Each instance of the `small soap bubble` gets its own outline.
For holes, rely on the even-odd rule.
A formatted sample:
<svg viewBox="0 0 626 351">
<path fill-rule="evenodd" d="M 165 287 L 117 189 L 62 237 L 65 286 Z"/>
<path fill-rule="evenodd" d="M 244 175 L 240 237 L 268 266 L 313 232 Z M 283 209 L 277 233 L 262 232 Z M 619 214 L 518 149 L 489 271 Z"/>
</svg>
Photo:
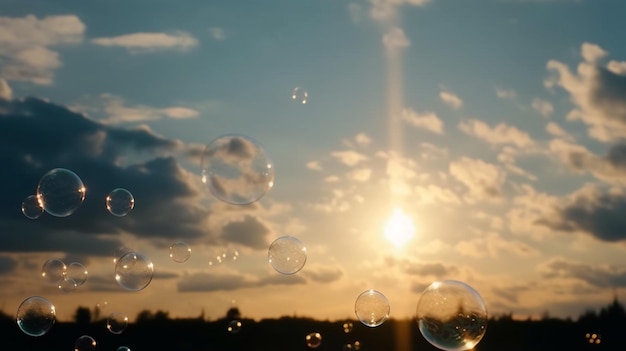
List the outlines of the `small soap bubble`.
<svg viewBox="0 0 626 351">
<path fill-rule="evenodd" d="M 67 276 L 66 276 L 59 282 L 58 287 L 62 292 L 68 293 L 73 292 L 78 286 L 78 285 L 75 280 Z"/>
<path fill-rule="evenodd" d="M 353 329 L 353 323 L 348 321 L 346 322 L 344 322 L 342 326 L 343 328 L 344 333 L 350 333 Z"/>
<path fill-rule="evenodd" d="M 237 333 L 241 330 L 242 324 L 240 321 L 236 320 L 231 320 L 233 321 L 230 321 L 227 327 L 227 331 L 232 334 L 236 334 Z"/>
<path fill-rule="evenodd" d="M 202 181 L 214 196 L 227 203 L 235 205 L 248 205 L 258 200 L 272 188 L 274 180 L 274 168 L 272 162 L 262 146 L 256 141 L 248 137 L 240 135 L 225 135 L 217 138 L 206 145 L 202 155 Z"/>
<path fill-rule="evenodd" d="M 67 267 L 63 261 L 59 259 L 48 259 L 43 265 L 41 274 L 45 281 L 52 285 L 56 286 L 65 278 L 67 271 Z"/>
<path fill-rule="evenodd" d="M 74 351 L 91 351 L 95 350 L 96 346 L 96 342 L 94 338 L 88 335 L 83 335 L 76 339 L 74 346 Z"/>
<path fill-rule="evenodd" d="M 372 289 L 370 289 L 361 293 L 358 297 L 355 303 L 355 314 L 361 323 L 369 327 L 376 327 L 384 323 L 388 319 L 390 310 L 389 300 L 380 292 Z"/>
<path fill-rule="evenodd" d="M 21 209 L 24 216 L 30 219 L 36 219 L 40 217 L 44 210 L 42 203 L 37 195 L 30 195 L 23 200 Z"/>
<path fill-rule="evenodd" d="M 306 335 L 305 340 L 307 347 L 312 348 L 316 348 L 320 346 L 322 342 L 322 336 L 321 334 L 317 332 L 313 332 Z"/>
<path fill-rule="evenodd" d="M 115 216 L 121 217 L 126 215 L 133 209 L 135 204 L 135 200 L 132 194 L 128 190 L 121 188 L 116 188 L 109 193 L 106 198 L 106 207 L 109 212 Z"/>
<path fill-rule="evenodd" d="M 435 281 L 425 289 L 420 298 L 417 307 L 417 322 L 421 333 L 427 341 L 437 348 L 448 351 L 472 350 L 479 342 L 485 334 L 488 317 L 486 307 L 480 295 L 470 286 L 463 282 L 453 280 Z"/>
<path fill-rule="evenodd" d="M 191 254 L 191 249 L 186 243 L 182 242 L 176 242 L 169 247 L 169 256 L 174 262 L 181 263 L 186 262 L 190 258 Z"/>
<path fill-rule="evenodd" d="M 109 331 L 114 334 L 120 334 L 127 328 L 128 324 L 128 317 L 123 313 L 119 312 L 115 312 L 110 314 L 107 318 L 107 322 L 106 326 Z"/>
<path fill-rule="evenodd" d="M 81 179 L 73 172 L 69 170 L 61 168 L 56 168 L 46 173 L 40 180 L 37 189 L 37 196 L 41 202 L 45 211 L 53 216 L 60 217 L 67 217 L 76 211 L 84 201 L 86 189 Z"/>
<path fill-rule="evenodd" d="M 17 309 L 16 320 L 18 327 L 27 335 L 36 337 L 44 335 L 51 329 L 55 322 L 56 318 L 56 313 L 54 305 L 51 302 L 44 298 L 39 296 L 33 296 L 24 300 Z"/>
<path fill-rule="evenodd" d="M 355 341 L 353 344 L 353 349 L 356 351 L 360 350 L 360 347 L 361 345 L 359 341 Z"/>
<path fill-rule="evenodd" d="M 296 87 L 293 91 L 291 96 L 292 100 L 298 102 L 296 103 L 306 104 L 308 101 L 308 92 L 304 89 L 300 87 Z"/>
<path fill-rule="evenodd" d="M 301 270 L 305 264 L 307 257 L 307 253 L 306 248 L 300 240 L 294 237 L 288 236 L 284 236 L 275 240 L 270 246 L 268 250 L 268 258 L 269 262 L 276 271 L 282 274 L 289 275 L 294 274 Z"/>
<path fill-rule="evenodd" d="M 131 351 L 131 349 L 129 347 L 125 346 L 121 346 L 117 348 L 116 351 Z"/>
<path fill-rule="evenodd" d="M 88 271 L 84 265 L 78 262 L 73 262 L 67 265 L 66 274 L 66 278 L 73 280 L 77 287 L 83 285 L 87 279 L 88 275 Z"/>
<path fill-rule="evenodd" d="M 138 291 L 143 289 L 149 285 L 153 277 L 154 271 L 153 262 L 145 256 L 139 253 L 132 252 L 124 255 L 118 260 L 115 266 L 115 278 L 118 283 L 123 289 L 131 291 Z"/>
<path fill-rule="evenodd" d="M 342 348 L 343 351 L 350 351 L 354 350 L 353 344 L 349 343 L 345 344 L 344 344 Z"/>
</svg>

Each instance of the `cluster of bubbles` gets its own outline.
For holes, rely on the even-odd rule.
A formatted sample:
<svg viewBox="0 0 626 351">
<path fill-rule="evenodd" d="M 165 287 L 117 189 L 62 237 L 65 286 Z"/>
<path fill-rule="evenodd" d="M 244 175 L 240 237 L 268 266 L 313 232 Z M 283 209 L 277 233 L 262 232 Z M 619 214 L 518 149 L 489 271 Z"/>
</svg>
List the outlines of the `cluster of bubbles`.
<svg viewBox="0 0 626 351">
<path fill-rule="evenodd" d="M 586 339 L 589 344 L 593 344 L 596 345 L 600 344 L 602 340 L 601 336 L 597 333 L 586 333 L 585 336 Z"/>
<path fill-rule="evenodd" d="M 88 272 L 84 265 L 78 262 L 73 262 L 68 265 L 65 264 L 62 260 L 54 258 L 48 260 L 42 265 L 41 276 L 48 284 L 56 286 L 61 290 L 65 292 L 71 292 L 86 282 L 88 276 Z"/>
<path fill-rule="evenodd" d="M 215 252 L 211 254 L 208 263 L 209 266 L 212 266 L 222 264 L 229 262 L 234 262 L 238 260 L 240 255 L 239 250 L 232 248 L 220 248 Z"/>
</svg>

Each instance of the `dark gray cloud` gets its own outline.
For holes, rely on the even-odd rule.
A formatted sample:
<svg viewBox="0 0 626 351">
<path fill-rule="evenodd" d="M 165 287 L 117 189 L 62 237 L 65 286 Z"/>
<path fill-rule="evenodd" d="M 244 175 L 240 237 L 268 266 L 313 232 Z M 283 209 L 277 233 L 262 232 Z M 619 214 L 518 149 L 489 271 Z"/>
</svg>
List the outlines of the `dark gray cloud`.
<svg viewBox="0 0 626 351">
<path fill-rule="evenodd" d="M 560 258 L 556 258 L 543 264 L 541 270 L 543 277 L 549 279 L 559 277 L 574 278 L 584 282 L 591 286 L 599 288 L 605 288 L 626 287 L 626 266 L 621 267 L 597 266 L 585 263 L 572 261 Z M 567 291 L 568 294 L 573 292 Z"/>
<path fill-rule="evenodd" d="M 570 199 L 564 200 L 565 204 L 554 209 L 555 214 L 546 215 L 546 217 L 539 219 L 537 223 L 548 227 L 552 229 L 563 231 L 583 231 L 601 240 L 611 242 L 626 240 L 626 193 L 609 192 L 594 188 L 588 188 L 588 190 L 574 196 Z"/>
<path fill-rule="evenodd" d="M 221 237 L 228 241 L 237 243 L 256 249 L 265 249 L 269 246 L 268 237 L 270 231 L 265 224 L 255 217 L 247 215 L 240 221 L 232 221 L 225 225 L 222 229 Z"/>
<path fill-rule="evenodd" d="M 140 237 L 160 239 L 181 238 L 191 241 L 212 236 L 202 224 L 210 213 L 198 204 L 201 195 L 192 184 L 190 177 L 171 155 L 185 150 L 182 142 L 165 138 L 155 134 L 146 127 L 135 129 L 122 129 L 102 124 L 62 106 L 34 98 L 16 100 L 0 100 L 0 163 L 4 166 L 0 176 L 0 237 L 0 250 L 7 252 L 61 251 L 77 255 L 112 255 L 122 244 L 115 234 L 126 232 Z M 69 217 L 58 218 L 44 213 L 38 220 L 29 220 L 21 214 L 21 202 L 27 196 L 35 193 L 40 178 L 52 168 L 67 168 L 78 174 L 87 189 L 85 200 L 79 209 Z M 127 217 L 116 217 L 108 213 L 105 207 L 105 198 L 110 191 L 119 187 L 128 189 L 135 196 L 135 208 Z"/>
<path fill-rule="evenodd" d="M 343 276 L 343 272 L 338 268 L 334 267 L 321 267 L 317 268 L 308 268 L 302 272 L 302 275 L 306 277 L 315 282 L 324 283 L 329 283 L 335 281 L 339 279 Z"/>
<path fill-rule="evenodd" d="M 248 288 L 261 287 L 271 285 L 292 285 L 305 284 L 306 280 L 302 276 L 292 275 L 287 276 L 283 275 L 271 275 L 259 278 L 248 278 L 242 275 L 232 274 L 196 273 L 182 277 L 177 286 L 179 292 L 199 292 L 222 291 L 230 291 L 242 288 Z"/>
</svg>

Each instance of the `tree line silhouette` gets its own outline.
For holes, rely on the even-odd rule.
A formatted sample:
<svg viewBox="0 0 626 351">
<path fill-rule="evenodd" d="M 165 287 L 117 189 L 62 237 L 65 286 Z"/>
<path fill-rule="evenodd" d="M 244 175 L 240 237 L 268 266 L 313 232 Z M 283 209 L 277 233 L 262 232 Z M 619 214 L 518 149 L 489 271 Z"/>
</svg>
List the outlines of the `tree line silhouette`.
<svg viewBox="0 0 626 351">
<path fill-rule="evenodd" d="M 227 351 L 252 350 L 284 351 L 313 350 L 304 343 L 306 335 L 313 332 L 322 334 L 322 344 L 314 350 L 355 351 L 383 350 L 388 351 L 434 351 L 439 350 L 427 342 L 421 334 L 414 319 L 397 320 L 391 319 L 375 329 L 368 327 L 355 320 L 332 321 L 292 316 L 285 316 L 280 318 L 255 320 L 243 317 L 237 307 L 229 308 L 224 316 L 215 320 L 207 320 L 202 312 L 196 318 L 169 318 L 169 312 L 142 310 L 121 334 L 112 334 L 106 327 L 106 319 L 97 308 L 78 307 L 71 322 L 57 322 L 47 334 L 37 337 L 26 335 L 18 328 L 14 316 L 0 311 L 0 324 L 3 330 L 2 349 L 39 350 L 75 350 L 74 341 L 82 335 L 89 335 L 97 341 L 96 350 L 116 350 L 121 346 L 126 346 L 134 351 L 144 350 Z M 575 320 L 552 318 L 546 313 L 539 319 L 516 320 L 509 314 L 491 317 L 488 322 L 486 334 L 474 350 L 479 351 L 494 351 L 617 350 L 626 350 L 626 309 L 615 297 L 612 302 L 598 311 L 588 310 Z M 232 321 L 239 321 L 241 328 L 232 328 Z M 352 323 L 351 331 L 343 327 L 347 322 Z"/>
</svg>

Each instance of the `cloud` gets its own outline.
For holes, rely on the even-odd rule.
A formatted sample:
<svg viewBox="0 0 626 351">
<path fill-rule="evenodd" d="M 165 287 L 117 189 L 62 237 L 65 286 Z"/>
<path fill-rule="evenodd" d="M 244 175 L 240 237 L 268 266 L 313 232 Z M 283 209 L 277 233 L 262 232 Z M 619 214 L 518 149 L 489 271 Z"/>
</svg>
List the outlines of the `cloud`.
<svg viewBox="0 0 626 351">
<path fill-rule="evenodd" d="M 626 192 L 620 189 L 604 190 L 595 185 L 588 184 L 563 199 L 553 206 L 554 214 L 537 219 L 537 223 L 554 230 L 569 232 L 582 232 L 592 236 L 602 241 L 613 242 L 626 240 L 626 215 Z"/>
<path fill-rule="evenodd" d="M 268 236 L 271 232 L 269 228 L 257 218 L 249 215 L 245 215 L 242 220 L 231 221 L 223 226 L 221 234 L 221 237 L 227 241 L 236 243 L 255 249 L 266 249 L 269 245 Z"/>
<path fill-rule="evenodd" d="M 433 184 L 430 184 L 426 186 L 420 186 L 422 185 L 415 186 L 414 191 L 413 191 L 416 197 L 416 203 L 422 205 L 433 204 L 437 205 L 444 204 L 458 205 L 462 203 L 461 199 L 459 197 L 455 192 L 448 188 L 438 186 Z"/>
<path fill-rule="evenodd" d="M 559 138 L 564 139 L 562 140 L 572 141 L 575 139 L 574 138 L 558 124 L 555 122 L 549 122 L 546 126 L 545 128 L 548 133 L 553 136 Z"/>
<path fill-rule="evenodd" d="M 157 120 L 162 118 L 179 119 L 184 119 L 197 118 L 200 113 L 196 110 L 191 108 L 180 106 L 172 106 L 159 108 L 142 105 L 128 106 L 123 98 L 109 94 L 101 94 L 95 98 L 84 98 L 70 108 L 75 111 L 84 113 L 92 117 L 96 118 L 103 123 L 109 124 L 126 123 L 133 123 Z"/>
<path fill-rule="evenodd" d="M 458 110 L 459 109 L 463 107 L 463 101 L 455 94 L 449 91 L 445 90 L 441 90 L 439 94 L 440 99 L 445 103 L 454 109 Z"/>
<path fill-rule="evenodd" d="M 475 159 L 467 157 L 463 157 L 450 163 L 449 168 L 450 174 L 467 188 L 469 192 L 467 200 L 476 201 L 491 200 L 489 201 L 501 200 L 502 196 L 502 186 L 507 175 L 497 166 L 479 159 Z"/>
<path fill-rule="evenodd" d="M 609 54 L 596 44 L 583 43 L 581 47 L 581 54 L 583 61 L 579 63 L 576 72 L 572 72 L 566 64 L 555 60 L 550 60 L 547 64 L 547 69 L 553 74 L 546 82 L 548 87 L 559 86 L 569 94 L 574 107 L 567 115 L 567 119 L 571 121 L 580 121 L 587 125 L 589 136 L 601 142 L 610 142 L 626 137 L 626 98 L 626 75 L 617 68 L 617 64 L 612 64 L 612 70 L 600 65 L 600 59 Z"/>
<path fill-rule="evenodd" d="M 141 53 L 168 50 L 185 51 L 197 46 L 198 42 L 193 36 L 188 33 L 180 31 L 170 33 L 154 32 L 143 32 L 120 35 L 121 36 L 95 38 L 90 41 L 97 46 L 114 47 L 121 47 L 126 49 L 133 53 Z"/>
<path fill-rule="evenodd" d="M 183 142 L 159 137 L 148 128 L 122 129 L 105 125 L 89 119 L 62 106 L 32 98 L 7 101 L 0 99 L 0 148 L 5 151 L 0 156 L 0 160 L 7 170 L 0 175 L 0 232 L 21 234 L 0 237 L 0 247 L 7 251 L 62 251 L 78 254 L 111 255 L 121 244 L 119 234 L 126 233 L 139 237 L 169 240 L 173 237 L 193 241 L 203 238 L 208 241 L 215 240 L 203 225 L 210 212 L 198 204 L 201 195 L 196 177 L 183 170 L 171 155 L 185 149 Z M 38 220 L 27 220 L 20 212 L 21 201 L 27 196 L 35 193 L 39 179 L 49 170 L 58 167 L 67 168 L 79 175 L 87 189 L 85 201 L 72 216 L 60 219 L 44 213 Z M 120 187 L 128 189 L 135 196 L 135 208 L 127 217 L 115 218 L 105 210 L 104 199 L 111 190 Z"/>
<path fill-rule="evenodd" d="M 499 234 L 494 232 L 485 232 L 481 230 L 478 230 L 479 237 L 468 240 L 463 240 L 455 245 L 455 250 L 463 255 L 478 258 L 482 258 L 486 255 L 493 258 L 497 258 L 503 255 L 507 256 L 512 255 L 524 257 L 535 256 L 539 254 L 538 250 L 527 244 L 520 241 L 506 239 Z"/>
<path fill-rule="evenodd" d="M 419 129 L 424 129 L 428 131 L 432 132 L 436 134 L 443 134 L 444 130 L 444 125 L 442 120 L 433 112 L 418 113 L 411 109 L 403 109 L 400 118 L 407 123 L 412 126 Z"/>
<path fill-rule="evenodd" d="M 309 266 L 300 273 L 309 279 L 314 282 L 319 283 L 328 283 L 336 281 L 340 279 L 343 275 L 342 270 L 336 267 L 318 266 L 313 267 Z"/>
<path fill-rule="evenodd" d="M 13 272 L 17 267 L 18 266 L 18 262 L 15 258 L 7 256 L 0 256 L 0 276 Z"/>
<path fill-rule="evenodd" d="M 292 275 L 288 276 L 280 275 L 272 275 L 259 278 L 231 273 L 196 273 L 183 276 L 177 285 L 178 292 L 200 292 L 223 291 L 231 291 L 246 288 L 256 288 L 271 285 L 292 285 L 305 284 L 306 280 L 298 275 Z"/>
<path fill-rule="evenodd" d="M 412 44 L 409 39 L 406 35 L 403 29 L 397 27 L 393 27 L 386 32 L 383 37 L 383 43 L 387 48 L 391 49 L 400 48 L 404 48 L 408 47 Z"/>
<path fill-rule="evenodd" d="M 306 168 L 307 168 L 311 170 L 320 171 L 323 169 L 319 161 L 311 161 L 306 164 Z"/>
<path fill-rule="evenodd" d="M 224 29 L 220 27 L 212 27 L 208 29 L 210 35 L 213 39 L 218 41 L 222 41 L 226 39 L 226 33 Z"/>
<path fill-rule="evenodd" d="M 352 167 L 357 165 L 367 160 L 368 157 L 356 151 L 352 150 L 347 150 L 343 151 L 335 151 L 331 152 L 331 156 L 335 157 L 337 159 L 342 163 L 348 166 Z"/>
<path fill-rule="evenodd" d="M 358 168 L 360 169 L 355 169 L 350 171 L 347 175 L 347 179 L 348 179 L 355 182 L 366 182 L 370 180 L 373 171 L 369 168 Z"/>
<path fill-rule="evenodd" d="M 82 42 L 86 27 L 80 19 L 73 15 L 46 16 L 40 19 L 32 15 L 22 17 L 0 17 L 0 76 L 9 81 L 23 81 L 41 85 L 52 85 L 54 78 L 54 71 L 62 66 L 59 53 L 51 49 L 52 47 L 78 44 Z"/>
<path fill-rule="evenodd" d="M 419 276 L 424 277 L 431 277 L 437 279 L 443 279 L 447 277 L 451 276 L 457 273 L 458 269 L 456 267 L 449 265 L 445 265 L 440 262 L 413 262 L 407 260 L 399 262 L 403 269 L 406 274 Z"/>
<path fill-rule="evenodd" d="M 517 94 L 514 89 L 506 89 L 498 87 L 496 89 L 496 93 L 497 97 L 504 99 L 512 99 L 516 98 Z"/>
<path fill-rule="evenodd" d="M 550 117 L 554 111 L 554 108 L 552 104 L 548 101 L 537 98 L 534 98 L 530 106 L 542 116 L 546 118 Z"/>
<path fill-rule="evenodd" d="M 370 14 L 371 18 L 377 21 L 386 21 L 391 20 L 395 17 L 398 10 L 401 6 L 407 5 L 411 6 L 420 7 L 425 5 L 431 2 L 430 0 L 369 0 L 371 5 L 370 10 Z"/>
<path fill-rule="evenodd" d="M 557 257 L 545 262 L 538 266 L 538 270 L 540 271 L 544 279 L 565 278 L 571 278 L 582 281 L 591 286 L 604 289 L 609 288 L 626 287 L 626 267 L 622 266 L 596 265 L 570 260 L 561 257 Z"/>
<path fill-rule="evenodd" d="M 496 145 L 511 144 L 521 148 L 533 145 L 534 143 L 528 133 L 513 126 L 510 126 L 504 123 L 499 123 L 492 127 L 480 120 L 471 119 L 469 120 L 460 122 L 458 126 L 460 130 L 467 134 L 482 140 L 490 144 Z"/>
<path fill-rule="evenodd" d="M 6 80 L 0 78 L 0 99 L 11 100 L 12 98 L 12 90 L 11 88 L 8 84 Z"/>
</svg>

